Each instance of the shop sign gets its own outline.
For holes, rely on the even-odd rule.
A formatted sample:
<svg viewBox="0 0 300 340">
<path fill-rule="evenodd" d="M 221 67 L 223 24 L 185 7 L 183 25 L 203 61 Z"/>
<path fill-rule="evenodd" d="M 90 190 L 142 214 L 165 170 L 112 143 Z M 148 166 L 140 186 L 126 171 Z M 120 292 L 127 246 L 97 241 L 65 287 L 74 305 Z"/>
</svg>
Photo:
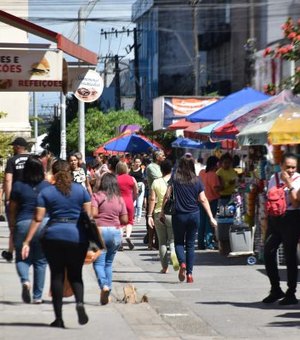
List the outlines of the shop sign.
<svg viewBox="0 0 300 340">
<path fill-rule="evenodd" d="M 61 91 L 62 87 L 62 61 L 63 51 L 29 50 L 14 50 L 0 49 L 0 91 L 4 92 L 15 91 L 39 91 L 43 92 L 52 91 Z"/>
<path fill-rule="evenodd" d="M 104 84 L 102 79 L 99 73 L 93 70 L 87 70 L 77 74 L 77 76 L 72 82 L 71 86 L 75 96 L 79 100 L 85 102 L 93 102 L 99 98 L 103 91 Z"/>
</svg>

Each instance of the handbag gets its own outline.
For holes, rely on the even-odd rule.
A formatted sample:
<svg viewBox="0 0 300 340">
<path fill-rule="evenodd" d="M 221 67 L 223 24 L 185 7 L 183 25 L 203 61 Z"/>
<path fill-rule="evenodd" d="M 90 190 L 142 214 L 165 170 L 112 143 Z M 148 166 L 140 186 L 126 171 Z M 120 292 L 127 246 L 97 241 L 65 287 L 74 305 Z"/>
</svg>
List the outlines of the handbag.
<svg viewBox="0 0 300 340">
<path fill-rule="evenodd" d="M 170 196 L 165 203 L 163 210 L 164 214 L 167 215 L 171 215 L 175 214 L 175 198 L 174 191 L 174 187 L 172 184 L 172 191 Z"/>
<path fill-rule="evenodd" d="M 93 246 L 91 242 L 90 241 L 90 245 L 87 251 L 85 259 L 84 264 L 89 265 L 87 264 L 91 264 L 101 255 L 101 251 L 97 246 Z"/>
<path fill-rule="evenodd" d="M 85 229 L 88 240 L 90 242 L 90 246 L 94 244 L 94 248 L 96 246 L 97 248 L 101 250 L 106 249 L 105 243 L 100 232 L 98 227 L 94 219 L 91 219 L 85 211 L 81 211 L 78 222 L 81 226 Z"/>
</svg>

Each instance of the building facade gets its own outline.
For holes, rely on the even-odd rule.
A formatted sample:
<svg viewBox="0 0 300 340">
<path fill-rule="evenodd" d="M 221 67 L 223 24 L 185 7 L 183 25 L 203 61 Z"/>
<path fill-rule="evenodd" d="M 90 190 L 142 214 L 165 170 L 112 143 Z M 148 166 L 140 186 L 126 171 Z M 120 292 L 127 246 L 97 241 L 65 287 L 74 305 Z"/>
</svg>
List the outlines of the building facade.
<svg viewBox="0 0 300 340">
<path fill-rule="evenodd" d="M 249 36 L 250 25 L 248 0 L 230 0 L 172 1 L 164 2 L 139 0 L 134 3 L 132 13 L 132 19 L 136 23 L 138 32 L 140 78 L 142 109 L 142 113 L 149 116 L 152 111 L 152 102 L 153 98 L 164 95 L 205 95 L 215 91 L 220 95 L 225 95 L 243 88 L 247 83 L 245 77 L 246 68 L 245 57 L 245 45 Z"/>
<path fill-rule="evenodd" d="M 4 92 L 0 91 L 0 111 L 5 112 L 6 116 L 0 119 L 0 131 L 6 133 L 13 134 L 27 138 L 31 136 L 31 127 L 29 123 L 29 104 L 30 98 L 28 92 Z M 4 24 L 0 22 L 0 44 L 11 43 L 28 43 L 28 36 L 27 32 L 15 28 Z M 5 11 L 16 16 L 24 18 L 28 17 L 28 0 L 21 0 L 22 4 L 19 7 L 15 6 L 13 2 L 9 0 L 1 0 L 1 10 Z M 4 51 L 1 46 L 0 51 Z"/>
</svg>

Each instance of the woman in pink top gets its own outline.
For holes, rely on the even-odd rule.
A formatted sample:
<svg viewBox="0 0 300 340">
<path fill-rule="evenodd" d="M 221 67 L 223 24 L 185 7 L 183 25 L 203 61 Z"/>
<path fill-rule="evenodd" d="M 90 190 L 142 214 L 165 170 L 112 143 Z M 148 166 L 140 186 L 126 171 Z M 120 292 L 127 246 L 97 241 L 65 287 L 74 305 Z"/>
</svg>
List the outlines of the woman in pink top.
<svg viewBox="0 0 300 340">
<path fill-rule="evenodd" d="M 117 179 L 119 186 L 121 195 L 125 202 L 128 214 L 128 223 L 126 226 L 126 241 L 131 251 L 134 247 L 134 245 L 130 238 L 134 221 L 134 202 L 137 197 L 138 191 L 138 186 L 136 181 L 133 177 L 128 174 L 129 170 L 127 163 L 121 161 L 117 163 L 116 168 Z"/>
<path fill-rule="evenodd" d="M 214 156 L 210 156 L 207 161 L 206 169 L 201 170 L 199 174 L 203 183 L 204 187 L 205 194 L 209 202 L 210 206 L 213 216 L 215 216 L 217 212 L 218 201 L 219 197 L 220 184 L 219 179 L 216 173 L 218 166 L 219 159 Z M 200 205 L 200 223 L 198 231 L 198 249 L 215 249 L 213 230 L 211 226 L 207 215 L 204 209 Z"/>
<path fill-rule="evenodd" d="M 105 173 L 102 177 L 98 193 L 92 194 L 92 214 L 96 221 L 106 245 L 106 249 L 102 251 L 101 255 L 96 259 L 93 265 L 98 281 L 99 286 L 101 290 L 100 303 L 103 305 L 107 304 L 109 300 L 109 295 L 112 288 L 112 264 L 116 253 L 121 243 L 122 237 L 122 225 L 125 225 L 128 221 L 127 211 L 124 200 L 121 196 L 117 180 L 115 175 L 110 173 Z"/>
</svg>

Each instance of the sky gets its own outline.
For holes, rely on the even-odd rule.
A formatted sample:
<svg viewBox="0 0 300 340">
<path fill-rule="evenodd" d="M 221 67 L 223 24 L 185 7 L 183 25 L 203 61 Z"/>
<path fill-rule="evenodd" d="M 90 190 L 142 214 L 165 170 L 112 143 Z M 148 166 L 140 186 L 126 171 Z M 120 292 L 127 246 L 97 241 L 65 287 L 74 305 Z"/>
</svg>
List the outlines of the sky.
<svg viewBox="0 0 300 340">
<path fill-rule="evenodd" d="M 93 20 L 87 21 L 84 26 L 83 42 L 84 46 L 96 53 L 101 57 L 118 55 L 133 59 L 133 51 L 129 55 L 124 48 L 133 44 L 133 34 L 118 34 L 117 38 L 114 34 L 107 35 L 107 39 L 101 34 L 101 30 L 111 32 L 112 28 L 119 31 L 126 29 L 132 30 L 134 25 L 131 21 L 131 8 L 135 0 L 97 0 L 93 1 L 83 0 L 29 0 L 29 20 L 41 26 L 62 34 L 77 43 L 78 39 L 77 35 L 78 27 L 77 19 L 79 10 L 81 7 L 83 16 Z M 59 103 L 60 93 L 37 93 L 37 102 L 39 115 L 49 114 L 53 112 L 53 105 Z M 35 36 L 29 36 L 30 42 L 45 42 L 45 40 Z M 97 67 L 98 71 L 104 67 L 101 62 Z M 75 60 L 65 54 L 66 59 L 70 61 Z"/>
</svg>

